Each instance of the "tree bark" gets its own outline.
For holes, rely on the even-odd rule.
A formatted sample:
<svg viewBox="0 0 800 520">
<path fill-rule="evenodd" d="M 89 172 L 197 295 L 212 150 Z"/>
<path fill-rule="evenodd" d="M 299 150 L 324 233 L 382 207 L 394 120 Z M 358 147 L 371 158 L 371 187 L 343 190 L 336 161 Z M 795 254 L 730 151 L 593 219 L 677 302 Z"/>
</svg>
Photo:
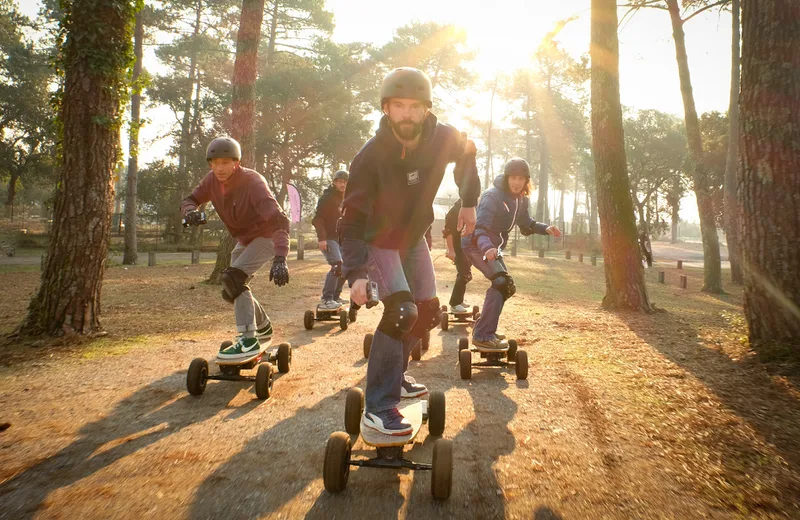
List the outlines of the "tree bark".
<svg viewBox="0 0 800 520">
<path fill-rule="evenodd" d="M 592 145 L 595 167 L 596 188 L 602 233 L 606 294 L 603 300 L 603 307 L 610 309 L 628 309 L 648 312 L 652 310 L 647 294 L 637 239 L 637 233 L 627 171 L 619 87 L 619 53 L 617 5 L 615 0 L 591 0 L 591 105 Z"/>
<path fill-rule="evenodd" d="M 264 7 L 264 0 L 243 0 L 238 34 L 233 76 L 233 88 L 231 130 L 232 136 L 242 145 L 242 166 L 255 168 L 255 84 L 257 77 L 257 66 L 258 44 L 260 38 Z M 208 281 L 212 283 L 219 283 L 220 272 L 230 265 L 230 255 L 237 241 L 226 231 L 217 251 L 217 261 Z"/>
<path fill-rule="evenodd" d="M 572 234 L 576 234 L 576 227 L 578 210 L 579 200 L 579 178 L 576 172 L 575 178 L 573 208 L 571 230 Z"/>
<path fill-rule="evenodd" d="M 7 197 L 5 205 L 6 209 L 6 216 L 13 220 L 14 214 L 14 206 L 17 190 L 16 191 L 17 182 L 20 176 L 19 172 L 12 166 L 12 172 L 9 180 L 8 187 Z"/>
<path fill-rule="evenodd" d="M 140 124 L 141 87 L 139 81 L 142 69 L 143 49 L 143 39 L 144 35 L 142 13 L 137 13 L 136 18 L 134 36 L 134 47 L 135 61 L 132 79 L 133 87 L 131 102 L 131 116 L 129 140 L 129 157 L 126 189 L 125 216 L 125 229 L 123 265 L 135 265 L 138 259 L 137 246 L 137 208 L 138 166 L 138 143 Z"/>
<path fill-rule="evenodd" d="M 732 0 L 731 76 L 729 110 L 729 135 L 724 184 L 724 223 L 727 242 L 728 256 L 730 262 L 732 281 L 740 285 L 743 281 L 738 242 L 736 211 L 737 199 L 736 171 L 738 163 L 739 98 L 740 76 L 740 0 Z"/>
<path fill-rule="evenodd" d="M 697 200 L 704 254 L 704 283 L 701 291 L 713 293 L 722 293 L 720 253 L 712 200 L 709 190 L 706 168 L 704 162 L 702 140 L 697 113 L 694 101 L 683 27 L 678 0 L 666 0 L 672 24 L 684 111 L 689 154 L 688 168 L 693 181 L 693 189 Z"/>
<path fill-rule="evenodd" d="M 74 333 L 87 334 L 100 330 L 100 300 L 104 269 L 107 258 L 114 198 L 113 175 L 119 152 L 120 92 L 124 86 L 128 55 L 130 51 L 135 3 L 104 0 L 75 0 L 64 4 L 69 12 L 62 20 L 67 37 L 61 49 L 65 74 L 61 107 L 62 135 L 62 160 L 56 194 L 51 238 L 38 292 L 32 299 L 19 332 L 26 335 L 39 334 L 57 335 Z"/>
<path fill-rule="evenodd" d="M 738 172 L 738 219 L 744 281 L 744 310 L 749 329 L 750 341 L 754 343 L 775 342 L 793 346 L 796 353 L 800 350 L 800 208 L 800 85 L 800 3 L 793 0 L 765 0 L 761 2 L 744 2 L 742 13 L 742 42 L 740 117 L 740 160 Z"/>
<path fill-rule="evenodd" d="M 679 199 L 674 202 L 676 203 L 671 206 L 672 211 L 671 220 L 671 238 L 670 242 L 674 244 L 678 242 L 678 235 L 679 213 Z"/>
<path fill-rule="evenodd" d="M 498 81 L 498 76 L 495 76 L 490 103 L 490 116 L 488 125 L 487 140 L 487 157 L 486 168 L 484 178 L 484 190 L 488 190 L 491 185 L 492 180 L 490 177 L 490 172 L 492 165 L 493 157 L 491 136 L 493 127 L 493 107 Z"/>
</svg>

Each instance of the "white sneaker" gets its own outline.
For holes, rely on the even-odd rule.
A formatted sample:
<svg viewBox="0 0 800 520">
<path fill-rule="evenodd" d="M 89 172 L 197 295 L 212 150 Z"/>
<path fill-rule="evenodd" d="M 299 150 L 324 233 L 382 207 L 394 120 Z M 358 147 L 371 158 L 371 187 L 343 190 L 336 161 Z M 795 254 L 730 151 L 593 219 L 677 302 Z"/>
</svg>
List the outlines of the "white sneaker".
<svg viewBox="0 0 800 520">
<path fill-rule="evenodd" d="M 470 309 L 463 304 L 460 304 L 453 307 L 452 308 L 452 312 L 455 313 L 467 313 L 471 312 Z"/>
<path fill-rule="evenodd" d="M 362 418 L 362 427 L 367 427 L 386 435 L 397 436 L 405 436 L 413 433 L 413 428 L 406 418 L 405 419 L 396 407 L 382 412 L 374 413 L 365 412 Z"/>
<path fill-rule="evenodd" d="M 342 307 L 342 304 L 338 302 L 330 300 L 319 304 L 318 308 L 322 310 L 337 310 Z"/>
</svg>

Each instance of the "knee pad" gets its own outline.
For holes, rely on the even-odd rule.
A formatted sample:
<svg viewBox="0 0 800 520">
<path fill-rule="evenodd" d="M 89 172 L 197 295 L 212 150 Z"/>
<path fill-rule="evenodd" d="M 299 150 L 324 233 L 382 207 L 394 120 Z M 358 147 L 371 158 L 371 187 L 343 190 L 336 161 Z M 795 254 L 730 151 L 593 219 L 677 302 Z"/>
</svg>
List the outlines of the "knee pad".
<svg viewBox="0 0 800 520">
<path fill-rule="evenodd" d="M 334 275 L 334 276 L 338 278 L 342 278 L 342 269 L 343 263 L 340 261 L 333 264 L 331 264 L 331 271 Z"/>
<path fill-rule="evenodd" d="M 383 300 L 384 306 L 383 316 L 377 328 L 382 332 L 395 339 L 402 339 L 414 326 L 418 318 L 418 314 L 417 307 L 414 303 L 410 292 L 406 291 L 402 291 L 393 294 Z"/>
<path fill-rule="evenodd" d="M 499 273 L 491 277 L 492 287 L 503 295 L 504 301 L 507 300 L 515 294 L 516 288 L 514 281 L 510 274 L 506 273 Z"/>
<path fill-rule="evenodd" d="M 418 317 L 417 321 L 412 330 L 411 334 L 416 337 L 421 338 L 429 331 L 437 327 L 441 322 L 442 311 L 438 297 L 432 299 L 416 302 Z"/>
<path fill-rule="evenodd" d="M 460 280 L 464 282 L 465 284 L 471 282 L 473 278 L 472 275 L 471 270 L 467 270 L 466 272 L 460 273 L 457 274 L 457 281 Z"/>
<path fill-rule="evenodd" d="M 221 276 L 221 283 L 223 288 L 222 292 L 222 296 L 228 303 L 233 303 L 238 296 L 245 291 L 249 291 L 249 287 L 247 283 L 248 275 L 243 271 L 237 268 L 229 267 L 222 271 Z"/>
</svg>

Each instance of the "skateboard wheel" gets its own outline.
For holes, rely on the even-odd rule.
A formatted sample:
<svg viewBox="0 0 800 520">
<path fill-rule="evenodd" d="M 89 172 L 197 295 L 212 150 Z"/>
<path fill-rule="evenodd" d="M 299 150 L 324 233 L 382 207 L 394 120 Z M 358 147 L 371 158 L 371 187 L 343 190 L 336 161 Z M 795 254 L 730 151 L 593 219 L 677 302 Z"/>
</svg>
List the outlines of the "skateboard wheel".
<svg viewBox="0 0 800 520">
<path fill-rule="evenodd" d="M 514 339 L 509 339 L 508 342 L 509 347 L 507 353 L 507 361 L 511 362 L 515 361 L 518 348 L 518 342 Z"/>
<path fill-rule="evenodd" d="M 373 339 L 373 333 L 369 333 L 365 335 L 363 343 L 363 349 L 364 357 L 368 359 L 369 357 L 370 352 Z"/>
<path fill-rule="evenodd" d="M 292 346 L 288 343 L 281 343 L 278 348 L 277 357 L 278 371 L 281 373 L 288 373 L 290 369 L 292 357 Z"/>
<path fill-rule="evenodd" d="M 436 499 L 444 500 L 450 497 L 452 486 L 453 449 L 451 440 L 445 439 L 437 439 L 434 444 L 432 463 L 431 490 L 433 497 Z"/>
<path fill-rule="evenodd" d="M 422 340 L 418 340 L 415 345 L 412 349 L 411 354 L 411 358 L 416 361 L 419 361 L 421 358 L 421 346 Z"/>
<path fill-rule="evenodd" d="M 204 392 L 206 385 L 206 377 L 208 374 L 208 364 L 206 360 L 202 358 L 195 358 L 190 364 L 187 374 L 187 390 L 191 395 L 198 396 Z"/>
<path fill-rule="evenodd" d="M 353 307 L 350 307 L 349 311 L 348 316 L 350 322 L 353 323 L 357 321 L 357 309 Z"/>
<path fill-rule="evenodd" d="M 329 492 L 334 493 L 338 493 L 345 490 L 349 476 L 349 462 L 351 451 L 351 440 L 348 434 L 344 432 L 334 432 L 330 436 L 326 446 L 323 469 L 323 477 L 325 489 Z"/>
<path fill-rule="evenodd" d="M 314 313 L 314 312 L 310 310 L 306 310 L 304 316 L 304 326 L 306 330 L 312 330 L 313 328 L 315 318 Z"/>
<path fill-rule="evenodd" d="M 340 325 L 341 330 L 347 330 L 348 326 L 348 313 L 346 310 L 342 309 L 339 313 L 339 317 Z"/>
<path fill-rule="evenodd" d="M 469 347 L 469 343 L 467 338 L 460 338 L 458 344 L 459 351 L 467 350 Z"/>
<path fill-rule="evenodd" d="M 442 305 L 441 308 L 442 313 L 446 313 L 448 312 L 448 308 L 447 305 Z"/>
<path fill-rule="evenodd" d="M 466 380 L 471 378 L 471 352 L 467 349 L 459 351 L 459 358 L 460 378 Z"/>
<path fill-rule="evenodd" d="M 360 388 L 354 387 L 349 390 L 346 397 L 345 412 L 345 429 L 348 434 L 352 435 L 356 435 L 360 434 L 361 418 L 363 414 L 364 404 L 364 396 L 363 392 Z"/>
<path fill-rule="evenodd" d="M 520 350 L 516 352 L 516 357 L 515 366 L 516 376 L 518 380 L 526 380 L 528 375 L 528 359 L 527 354 L 524 350 Z"/>
<path fill-rule="evenodd" d="M 447 313 L 446 312 L 442 314 L 441 321 L 441 330 L 443 331 L 447 331 L 449 327 L 449 317 Z"/>
<path fill-rule="evenodd" d="M 430 331 L 427 331 L 423 337 L 422 340 L 422 350 L 428 350 L 430 345 Z"/>
<path fill-rule="evenodd" d="M 476 305 L 474 305 L 472 311 L 473 319 L 476 320 L 478 320 L 480 315 L 480 310 L 478 306 Z"/>
<path fill-rule="evenodd" d="M 268 399 L 272 393 L 273 385 L 273 368 L 271 363 L 264 363 L 259 365 L 256 375 L 255 388 L 258 399 L 263 400 Z"/>
<path fill-rule="evenodd" d="M 446 403 L 445 394 L 441 391 L 433 391 L 430 395 L 427 408 L 428 420 L 428 428 L 430 435 L 436 436 L 440 436 L 444 433 L 446 414 Z"/>
</svg>

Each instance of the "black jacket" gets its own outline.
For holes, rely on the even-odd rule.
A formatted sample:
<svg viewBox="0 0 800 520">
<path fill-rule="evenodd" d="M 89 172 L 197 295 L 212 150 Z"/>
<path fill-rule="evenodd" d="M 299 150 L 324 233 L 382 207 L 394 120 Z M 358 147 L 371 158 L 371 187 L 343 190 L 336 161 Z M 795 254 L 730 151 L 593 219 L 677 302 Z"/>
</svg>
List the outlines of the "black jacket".
<svg viewBox="0 0 800 520">
<path fill-rule="evenodd" d="M 474 154 L 464 155 L 465 140 L 455 128 L 438 122 L 431 112 L 423 123 L 420 145 L 413 151 L 406 150 L 393 134 L 387 116 L 383 116 L 375 136 L 366 143 L 355 157 L 350 168 L 350 177 L 345 195 L 340 230 L 343 254 L 343 274 L 351 283 L 360 278 L 366 278 L 367 244 L 382 248 L 402 250 L 414 246 L 423 236 L 434 220 L 433 202 L 442 180 L 448 163 L 456 162 L 454 175 L 464 207 L 475 207 L 480 193 L 480 183 Z"/>
<path fill-rule="evenodd" d="M 445 216 L 445 223 L 443 229 L 442 234 L 445 239 L 449 236 L 454 236 L 454 242 L 456 241 L 460 242 L 461 234 L 458 230 L 458 216 L 462 206 L 461 200 L 459 200 L 454 203 Z"/>
<path fill-rule="evenodd" d="M 315 214 L 312 220 L 312 224 L 316 230 L 318 241 L 329 240 L 338 240 L 336 229 L 337 222 L 340 216 L 340 209 L 345 195 L 333 186 L 329 186 L 324 191 L 318 202 Z"/>
</svg>

